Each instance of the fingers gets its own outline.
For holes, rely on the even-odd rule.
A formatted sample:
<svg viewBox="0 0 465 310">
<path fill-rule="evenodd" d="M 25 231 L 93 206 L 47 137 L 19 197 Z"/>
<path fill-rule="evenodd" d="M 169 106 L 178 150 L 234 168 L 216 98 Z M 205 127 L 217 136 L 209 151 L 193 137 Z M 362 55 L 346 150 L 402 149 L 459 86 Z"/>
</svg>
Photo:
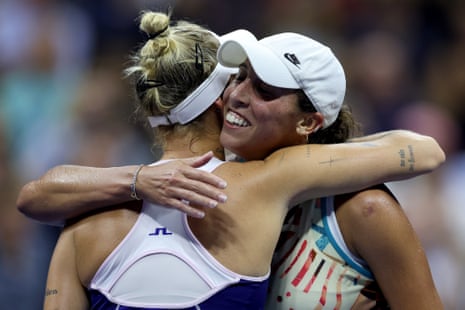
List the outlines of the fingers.
<svg viewBox="0 0 465 310">
<path fill-rule="evenodd" d="M 217 189 L 223 189 L 227 187 L 227 182 L 221 178 L 212 173 L 205 171 L 193 168 L 188 167 L 184 167 L 179 169 L 180 171 L 187 180 L 192 181 L 191 185 L 193 190 L 197 187 L 201 190 L 205 189 L 206 190 L 211 189 L 213 186 L 216 193 L 222 193 Z M 214 197 L 213 195 L 209 197 Z M 191 184 L 187 184 L 188 186 Z"/>
<path fill-rule="evenodd" d="M 206 213 L 202 210 L 194 207 L 189 206 L 185 201 L 176 199 L 171 199 L 164 204 L 168 207 L 169 207 L 177 209 L 182 212 L 188 215 L 189 216 L 196 218 L 204 218 Z"/>
<path fill-rule="evenodd" d="M 210 184 L 223 190 L 227 185 L 226 181 L 219 177 L 211 173 L 196 169 L 185 169 L 182 173 L 188 178 L 193 180 L 197 180 L 205 183 Z M 210 151 L 200 156 L 183 160 L 184 163 L 194 168 L 197 168 L 207 163 L 213 158 L 213 152 Z"/>
<path fill-rule="evenodd" d="M 220 190 L 216 187 L 202 181 L 198 181 L 190 178 L 186 178 L 174 178 L 170 181 L 168 186 L 164 187 L 165 191 L 164 194 L 168 197 L 186 201 L 192 205 L 207 208 L 212 208 L 217 207 L 218 204 L 226 202 L 227 196 Z M 197 174 L 196 179 L 200 178 Z"/>
<path fill-rule="evenodd" d="M 200 156 L 184 160 L 185 163 L 195 168 L 197 168 L 209 162 L 213 157 L 213 152 L 211 151 L 208 152 Z"/>
<path fill-rule="evenodd" d="M 186 213 L 191 216 L 198 218 L 205 216 L 205 208 L 213 208 L 226 201 L 227 197 L 222 191 L 227 185 L 224 180 L 211 173 L 197 169 L 192 166 L 209 161 L 212 157 L 210 152 L 201 156 L 184 160 L 172 161 L 161 165 L 153 166 L 148 166 L 139 173 L 138 179 L 138 194 L 145 200 L 168 207 L 174 208 Z"/>
</svg>

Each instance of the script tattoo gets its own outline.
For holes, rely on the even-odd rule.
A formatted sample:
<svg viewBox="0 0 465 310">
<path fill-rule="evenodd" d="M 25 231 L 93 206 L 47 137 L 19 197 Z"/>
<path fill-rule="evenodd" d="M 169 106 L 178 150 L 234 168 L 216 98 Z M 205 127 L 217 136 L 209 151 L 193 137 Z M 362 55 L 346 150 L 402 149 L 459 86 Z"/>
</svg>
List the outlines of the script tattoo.
<svg viewBox="0 0 465 310">
<path fill-rule="evenodd" d="M 46 288 L 45 296 L 47 297 L 49 296 L 56 295 L 58 294 L 58 290 L 56 289 L 52 289 Z"/>
<path fill-rule="evenodd" d="M 311 153 L 310 149 L 310 145 L 307 145 L 306 152 L 306 157 L 309 158 L 310 158 Z"/>
<path fill-rule="evenodd" d="M 408 148 L 407 152 L 405 149 L 401 149 L 399 152 L 400 160 L 400 166 L 403 167 L 407 167 L 409 171 L 413 172 L 415 169 L 414 165 L 415 163 L 415 159 L 414 155 L 413 146 L 412 145 L 408 145 L 407 148 Z"/>
</svg>

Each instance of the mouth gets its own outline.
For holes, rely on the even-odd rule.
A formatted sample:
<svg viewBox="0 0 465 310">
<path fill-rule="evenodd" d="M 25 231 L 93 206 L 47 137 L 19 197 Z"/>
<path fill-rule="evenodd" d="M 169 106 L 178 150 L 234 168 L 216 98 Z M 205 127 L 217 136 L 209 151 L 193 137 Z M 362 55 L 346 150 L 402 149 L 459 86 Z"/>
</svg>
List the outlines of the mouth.
<svg viewBox="0 0 465 310">
<path fill-rule="evenodd" d="M 229 124 L 238 127 L 247 127 L 251 125 L 250 122 L 237 113 L 230 110 L 229 109 L 225 116 L 225 121 Z"/>
</svg>

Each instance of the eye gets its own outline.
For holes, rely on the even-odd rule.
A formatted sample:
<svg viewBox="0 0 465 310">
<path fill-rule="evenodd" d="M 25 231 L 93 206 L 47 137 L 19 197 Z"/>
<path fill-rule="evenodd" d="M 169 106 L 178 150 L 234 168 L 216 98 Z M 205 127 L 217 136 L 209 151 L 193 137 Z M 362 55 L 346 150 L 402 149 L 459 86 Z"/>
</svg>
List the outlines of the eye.
<svg viewBox="0 0 465 310">
<path fill-rule="evenodd" d="M 239 82 L 243 81 L 245 80 L 247 76 L 247 72 L 243 67 L 239 67 L 239 69 L 238 73 L 234 75 L 233 80 Z"/>
<path fill-rule="evenodd" d="M 257 93 L 261 96 L 260 97 L 267 101 L 275 99 L 280 96 L 275 92 L 275 88 L 262 82 L 261 83 L 257 83 L 256 88 Z"/>
</svg>

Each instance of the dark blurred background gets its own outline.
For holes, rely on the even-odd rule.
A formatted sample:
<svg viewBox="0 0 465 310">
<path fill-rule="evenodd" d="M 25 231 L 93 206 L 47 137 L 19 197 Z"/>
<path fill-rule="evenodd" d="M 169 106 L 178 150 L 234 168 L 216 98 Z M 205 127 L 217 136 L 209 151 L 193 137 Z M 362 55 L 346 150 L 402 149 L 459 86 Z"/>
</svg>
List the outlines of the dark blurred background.
<svg viewBox="0 0 465 310">
<path fill-rule="evenodd" d="M 346 99 L 363 125 L 365 133 L 398 128 L 410 129 L 435 137 L 446 151 L 448 162 L 434 173 L 406 181 L 389 184 L 402 203 L 426 250 L 436 284 L 447 309 L 465 309 L 465 205 L 465 164 L 464 141 L 465 119 L 465 2 L 457 0 L 255 0 L 216 1 L 212 0 L 160 0 L 156 1 L 98 0 L 0 0 L 0 304 L 2 309 L 41 309 L 48 264 L 59 229 L 41 225 L 24 217 L 16 211 L 15 202 L 19 188 L 28 181 L 36 178 L 55 165 L 67 163 L 97 166 L 150 163 L 155 155 L 150 152 L 151 137 L 132 115 L 133 105 L 127 83 L 121 73 L 130 53 L 145 38 L 138 30 L 136 19 L 142 9 L 161 10 L 173 9 L 173 16 L 205 25 L 220 34 L 239 28 L 247 28 L 260 37 L 278 32 L 289 31 L 300 32 L 329 45 L 345 67 L 348 84 Z"/>
</svg>

